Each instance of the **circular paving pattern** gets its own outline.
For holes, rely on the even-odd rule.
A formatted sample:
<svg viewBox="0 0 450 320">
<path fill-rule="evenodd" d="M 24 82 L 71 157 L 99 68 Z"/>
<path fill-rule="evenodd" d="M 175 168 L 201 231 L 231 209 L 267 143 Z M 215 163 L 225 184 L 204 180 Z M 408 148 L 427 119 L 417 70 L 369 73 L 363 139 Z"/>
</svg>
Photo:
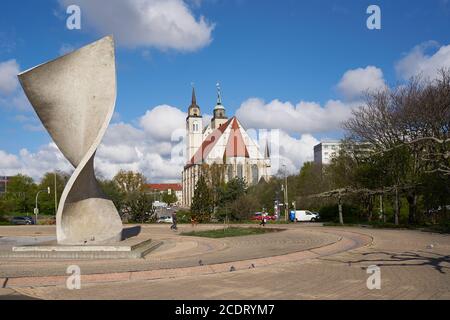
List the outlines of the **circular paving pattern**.
<svg viewBox="0 0 450 320">
<path fill-rule="evenodd" d="M 0 275 L 10 286 L 36 284 L 53 284 L 65 281 L 67 267 L 71 265 L 77 265 L 81 268 L 84 281 L 118 281 L 130 279 L 150 279 L 172 277 L 196 274 L 214 273 L 229 271 L 231 267 L 237 270 L 283 262 L 294 261 L 316 257 L 344 251 L 366 245 L 372 241 L 370 237 L 355 233 L 311 227 L 307 228 L 296 225 L 287 225 L 283 231 L 247 236 L 217 239 L 183 236 L 179 234 L 184 231 L 192 231 L 191 226 L 181 226 L 179 232 L 174 233 L 165 225 L 149 225 L 142 228 L 142 234 L 164 243 L 159 248 L 147 255 L 145 259 L 95 260 L 69 260 L 5 259 L 0 262 Z M 50 227 L 31 227 L 26 230 L 16 228 L 0 229 L 2 235 L 11 236 L 14 232 L 19 233 L 23 236 L 32 236 L 33 231 L 43 237 L 49 237 L 54 230 Z M 197 226 L 198 231 L 219 227 L 210 225 Z"/>
</svg>

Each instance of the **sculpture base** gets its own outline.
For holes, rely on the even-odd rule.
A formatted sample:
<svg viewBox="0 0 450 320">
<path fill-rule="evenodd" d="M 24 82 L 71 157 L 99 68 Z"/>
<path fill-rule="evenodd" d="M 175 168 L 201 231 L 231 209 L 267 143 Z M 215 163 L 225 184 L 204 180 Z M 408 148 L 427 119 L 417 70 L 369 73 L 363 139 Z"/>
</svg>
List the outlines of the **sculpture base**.
<svg viewBox="0 0 450 320">
<path fill-rule="evenodd" d="M 11 251 L 4 251 L 0 252 L 0 258 L 21 258 L 44 259 L 68 259 L 72 260 L 87 259 L 135 259 L 144 258 L 146 255 L 160 246 L 162 242 L 149 239 L 134 238 L 117 243 L 98 245 L 83 246 L 77 245 L 59 245 L 54 242 L 39 245 L 23 246 L 19 246 L 13 247 Z"/>
</svg>

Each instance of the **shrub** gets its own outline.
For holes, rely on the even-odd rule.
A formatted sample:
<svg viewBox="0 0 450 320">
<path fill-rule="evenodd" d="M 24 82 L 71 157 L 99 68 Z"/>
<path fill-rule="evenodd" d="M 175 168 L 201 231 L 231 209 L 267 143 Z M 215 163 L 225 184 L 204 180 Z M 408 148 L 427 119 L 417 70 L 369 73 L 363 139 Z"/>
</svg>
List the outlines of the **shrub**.
<svg viewBox="0 0 450 320">
<path fill-rule="evenodd" d="M 339 211 L 337 203 L 336 205 L 331 205 L 325 206 L 320 208 L 319 212 L 321 221 L 332 222 L 339 223 Z M 344 204 L 342 207 L 344 223 L 354 223 L 359 222 L 359 214 L 361 211 L 359 207 Z"/>
</svg>

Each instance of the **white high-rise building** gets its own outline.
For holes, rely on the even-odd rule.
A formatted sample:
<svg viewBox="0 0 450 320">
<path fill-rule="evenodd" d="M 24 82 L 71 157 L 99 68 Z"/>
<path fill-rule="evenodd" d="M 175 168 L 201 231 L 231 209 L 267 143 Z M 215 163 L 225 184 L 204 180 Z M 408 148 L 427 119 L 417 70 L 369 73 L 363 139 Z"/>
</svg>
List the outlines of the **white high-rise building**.
<svg viewBox="0 0 450 320">
<path fill-rule="evenodd" d="M 325 140 L 327 141 L 323 141 L 314 147 L 314 163 L 322 165 L 326 165 L 330 164 L 331 160 L 333 157 L 338 155 L 341 146 L 341 142 L 337 140 Z"/>
</svg>

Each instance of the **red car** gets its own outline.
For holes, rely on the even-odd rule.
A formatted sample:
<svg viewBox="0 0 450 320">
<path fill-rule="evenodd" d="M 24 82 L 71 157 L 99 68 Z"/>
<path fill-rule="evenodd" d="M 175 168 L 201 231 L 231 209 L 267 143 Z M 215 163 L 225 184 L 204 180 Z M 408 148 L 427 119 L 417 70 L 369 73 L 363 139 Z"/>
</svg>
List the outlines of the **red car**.
<svg viewBox="0 0 450 320">
<path fill-rule="evenodd" d="M 261 221 L 263 218 L 263 213 L 261 212 L 257 212 L 251 219 L 255 221 Z M 265 213 L 266 220 L 268 221 L 272 220 L 276 220 L 277 219 L 273 216 L 272 216 L 267 213 Z"/>
</svg>

